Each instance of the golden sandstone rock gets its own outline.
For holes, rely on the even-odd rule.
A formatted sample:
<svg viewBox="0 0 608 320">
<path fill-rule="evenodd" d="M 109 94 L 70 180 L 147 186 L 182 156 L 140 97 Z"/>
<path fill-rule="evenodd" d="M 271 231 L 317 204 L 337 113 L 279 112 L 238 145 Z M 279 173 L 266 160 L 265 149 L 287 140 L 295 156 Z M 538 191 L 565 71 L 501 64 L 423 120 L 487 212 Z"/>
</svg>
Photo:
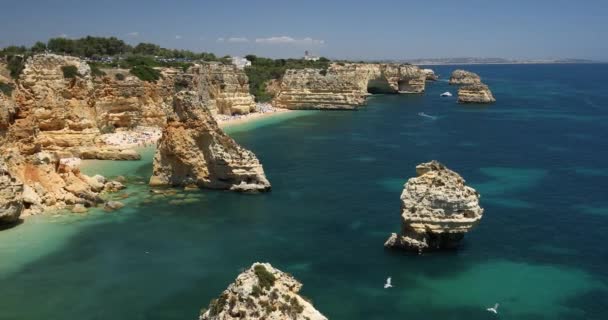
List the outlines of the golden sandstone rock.
<svg viewBox="0 0 608 320">
<path fill-rule="evenodd" d="M 409 179 L 405 185 L 401 198 L 401 218 L 402 226 L 400 235 L 393 233 L 385 243 L 385 247 L 398 248 L 420 252 L 428 250 L 456 248 L 466 233 L 478 224 L 482 217 L 483 211 L 479 204 L 479 194 L 472 188 L 465 185 L 465 180 L 458 174 L 436 161 L 427 162 L 416 166 L 417 177 Z"/>
</svg>

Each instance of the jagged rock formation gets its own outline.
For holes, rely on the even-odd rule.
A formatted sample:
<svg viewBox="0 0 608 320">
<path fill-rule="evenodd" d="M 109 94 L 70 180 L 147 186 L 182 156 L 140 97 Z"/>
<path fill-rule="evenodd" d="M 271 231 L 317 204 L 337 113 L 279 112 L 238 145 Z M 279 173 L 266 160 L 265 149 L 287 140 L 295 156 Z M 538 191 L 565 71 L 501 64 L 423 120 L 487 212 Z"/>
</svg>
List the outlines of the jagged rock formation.
<svg viewBox="0 0 608 320">
<path fill-rule="evenodd" d="M 270 184 L 266 178 L 261 164 L 252 152 L 243 148 L 221 130 L 208 109 L 204 105 L 199 94 L 194 91 L 180 91 L 174 98 L 174 110 L 176 117 L 170 120 L 164 130 L 154 159 L 153 170 L 153 175 L 150 180 L 151 186 L 184 186 L 195 185 L 202 188 L 225 189 L 237 191 L 266 191 L 270 189 Z"/>
<path fill-rule="evenodd" d="M 419 93 L 424 92 L 426 75 L 416 66 L 404 64 L 381 64 L 333 63 L 327 70 L 311 69 L 287 70 L 281 81 L 278 92 L 272 103 L 277 107 L 293 109 L 354 109 L 365 103 L 365 98 L 372 92 L 403 93 Z"/>
<path fill-rule="evenodd" d="M 461 86 L 458 91 L 458 103 L 475 103 L 484 104 L 493 103 L 496 101 L 491 92 L 488 86 L 484 84 L 475 84 L 471 85 Z"/>
<path fill-rule="evenodd" d="M 327 318 L 314 308 L 312 304 L 298 294 L 303 285 L 291 276 L 276 269 L 267 263 L 254 263 L 252 267 L 240 274 L 236 279 L 218 298 L 211 301 L 208 308 L 201 310 L 199 320 L 263 319 L 270 320 L 326 320 Z"/>
<path fill-rule="evenodd" d="M 448 83 L 452 85 L 469 84 L 480 84 L 481 80 L 479 76 L 475 73 L 459 69 L 454 71 L 453 72 Z"/>
<path fill-rule="evenodd" d="M 398 248 L 420 252 L 428 250 L 456 248 L 467 232 L 477 225 L 482 217 L 483 210 L 479 205 L 479 194 L 472 188 L 465 185 L 465 180 L 458 174 L 436 161 L 427 162 L 416 166 L 417 177 L 409 179 L 404 188 L 401 198 L 401 218 L 402 226 L 400 235 L 393 233 L 385 243 L 385 247 Z"/>
<path fill-rule="evenodd" d="M 430 69 L 422 69 L 426 76 L 426 80 L 429 81 L 437 81 L 439 78 L 439 76 L 435 74 L 434 70 Z"/>
<path fill-rule="evenodd" d="M 0 156 L 0 225 L 14 223 L 18 220 L 23 210 L 23 193 L 24 189 L 23 184 L 13 177 L 9 171 L 4 159 Z"/>
</svg>

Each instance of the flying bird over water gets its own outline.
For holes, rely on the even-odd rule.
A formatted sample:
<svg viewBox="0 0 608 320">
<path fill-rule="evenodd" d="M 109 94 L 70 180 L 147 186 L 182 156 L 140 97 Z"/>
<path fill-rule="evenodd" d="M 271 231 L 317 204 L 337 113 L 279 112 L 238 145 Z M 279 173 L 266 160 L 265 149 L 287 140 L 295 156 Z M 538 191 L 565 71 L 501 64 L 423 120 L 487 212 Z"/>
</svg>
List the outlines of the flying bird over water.
<svg viewBox="0 0 608 320">
<path fill-rule="evenodd" d="M 385 290 L 386 288 L 390 288 L 393 287 L 391 281 L 392 281 L 391 277 L 388 277 L 385 284 L 384 285 Z"/>
<path fill-rule="evenodd" d="M 498 313 L 497 310 L 499 306 L 499 303 L 496 303 L 494 306 L 494 307 L 487 308 L 486 310 L 489 312 L 496 314 Z"/>
</svg>

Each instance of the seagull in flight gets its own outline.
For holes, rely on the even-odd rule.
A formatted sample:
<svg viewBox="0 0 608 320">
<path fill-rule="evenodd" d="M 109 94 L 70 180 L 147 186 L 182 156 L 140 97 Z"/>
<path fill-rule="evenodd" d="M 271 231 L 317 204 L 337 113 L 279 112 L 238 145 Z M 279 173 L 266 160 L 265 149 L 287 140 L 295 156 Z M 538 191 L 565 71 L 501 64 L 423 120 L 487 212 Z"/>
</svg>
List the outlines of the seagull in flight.
<svg viewBox="0 0 608 320">
<path fill-rule="evenodd" d="M 494 306 L 494 307 L 487 308 L 486 310 L 489 312 L 496 314 L 498 314 L 497 310 L 499 306 L 499 303 L 496 303 Z"/>
<path fill-rule="evenodd" d="M 393 287 L 391 281 L 392 281 L 391 277 L 388 277 L 386 280 L 386 284 L 385 282 L 384 287 L 385 289 Z"/>
</svg>

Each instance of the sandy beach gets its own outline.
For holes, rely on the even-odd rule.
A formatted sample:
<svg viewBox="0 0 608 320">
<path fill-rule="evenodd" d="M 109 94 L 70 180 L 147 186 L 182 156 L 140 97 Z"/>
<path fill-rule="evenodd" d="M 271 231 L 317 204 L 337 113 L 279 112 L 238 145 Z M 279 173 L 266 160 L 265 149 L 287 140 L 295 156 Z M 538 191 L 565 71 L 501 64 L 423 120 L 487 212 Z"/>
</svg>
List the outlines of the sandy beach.
<svg viewBox="0 0 608 320">
<path fill-rule="evenodd" d="M 248 114 L 242 115 L 216 115 L 215 118 L 219 125 L 219 126 L 223 128 L 230 125 L 235 125 L 242 124 L 258 120 L 274 115 L 281 113 L 289 112 L 294 111 L 289 109 L 277 108 L 273 107 L 270 103 L 257 103 L 256 106 L 256 111 Z"/>
</svg>

